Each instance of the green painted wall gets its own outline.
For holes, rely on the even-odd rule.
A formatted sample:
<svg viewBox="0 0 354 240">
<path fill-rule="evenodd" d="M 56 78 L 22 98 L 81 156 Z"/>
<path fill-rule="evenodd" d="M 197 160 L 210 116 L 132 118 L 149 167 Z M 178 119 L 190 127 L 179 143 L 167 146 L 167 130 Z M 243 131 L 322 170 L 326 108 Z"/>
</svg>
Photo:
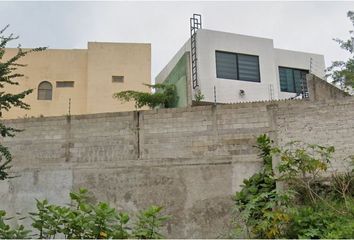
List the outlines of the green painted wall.
<svg viewBox="0 0 354 240">
<path fill-rule="evenodd" d="M 186 107 L 187 105 L 187 58 L 188 54 L 184 54 L 180 59 L 176 65 L 172 70 L 168 76 L 163 83 L 168 84 L 173 84 L 176 86 L 178 99 L 174 107 Z"/>
</svg>

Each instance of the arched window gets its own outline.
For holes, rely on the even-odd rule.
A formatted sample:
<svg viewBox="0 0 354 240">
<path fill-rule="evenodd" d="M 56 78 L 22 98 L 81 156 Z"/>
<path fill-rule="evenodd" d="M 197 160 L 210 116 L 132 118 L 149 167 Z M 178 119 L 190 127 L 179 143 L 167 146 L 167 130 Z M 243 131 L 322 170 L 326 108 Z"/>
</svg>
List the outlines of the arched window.
<svg viewBox="0 0 354 240">
<path fill-rule="evenodd" d="M 44 81 L 40 83 L 38 87 L 38 95 L 37 99 L 40 100 L 52 100 L 52 85 L 51 83 L 47 81 Z"/>
</svg>

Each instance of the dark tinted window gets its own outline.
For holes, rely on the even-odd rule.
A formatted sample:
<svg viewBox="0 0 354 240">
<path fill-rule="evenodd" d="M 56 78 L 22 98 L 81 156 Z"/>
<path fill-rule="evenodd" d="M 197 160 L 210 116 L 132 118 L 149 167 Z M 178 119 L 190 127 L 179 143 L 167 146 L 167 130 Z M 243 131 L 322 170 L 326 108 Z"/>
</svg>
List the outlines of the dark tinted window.
<svg viewBox="0 0 354 240">
<path fill-rule="evenodd" d="M 246 55 L 242 54 L 238 54 L 238 66 L 239 76 L 239 80 L 252 81 L 256 82 L 260 82 L 259 71 L 259 61 L 258 56 Z"/>
<path fill-rule="evenodd" d="M 308 72 L 308 70 L 294 69 L 293 68 L 279 67 L 279 71 L 280 85 L 281 91 L 286 92 L 298 93 L 302 93 L 303 89 L 306 93 L 307 90 L 306 75 Z"/>
<path fill-rule="evenodd" d="M 216 51 L 216 72 L 217 78 L 232 79 L 237 80 L 257 82 L 260 82 L 259 58 L 258 56 L 242 54 L 226 52 Z"/>
<path fill-rule="evenodd" d="M 220 52 L 216 52 L 216 67 L 217 77 L 220 78 L 233 79 L 237 79 L 237 61 L 236 54 L 230 53 Z"/>
</svg>

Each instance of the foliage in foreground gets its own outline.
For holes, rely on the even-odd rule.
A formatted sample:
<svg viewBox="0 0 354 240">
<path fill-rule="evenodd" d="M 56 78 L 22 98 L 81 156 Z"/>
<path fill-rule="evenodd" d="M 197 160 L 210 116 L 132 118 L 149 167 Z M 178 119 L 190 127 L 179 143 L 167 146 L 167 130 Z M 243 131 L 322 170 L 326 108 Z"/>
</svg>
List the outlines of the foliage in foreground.
<svg viewBox="0 0 354 240">
<path fill-rule="evenodd" d="M 248 179 L 244 180 L 244 184 L 242 190 L 236 193 L 234 197 L 236 214 L 235 219 L 235 227 L 230 237 L 249 238 L 354 238 L 354 174 L 353 167 L 344 173 L 329 172 L 331 158 L 334 148 L 315 145 L 308 145 L 297 142 L 290 143 L 283 149 L 273 147 L 272 142 L 265 134 L 257 138 L 257 146 L 260 150 L 260 155 L 264 163 L 263 169 Z M 279 174 L 275 175 L 273 170 L 272 159 L 275 155 L 281 161 L 277 167 Z M 276 189 L 276 181 L 284 186 L 282 190 Z"/>
<path fill-rule="evenodd" d="M 154 108 L 160 106 L 167 108 L 170 108 L 174 106 L 177 100 L 177 95 L 176 86 L 171 84 L 157 84 L 153 85 L 145 84 L 147 86 L 157 91 L 153 93 L 142 92 L 129 90 L 120 92 L 114 94 L 113 97 L 118 99 L 124 102 L 134 101 L 136 109 L 146 106 L 150 108 Z"/>
<path fill-rule="evenodd" d="M 4 33 L 9 26 L 8 25 L 0 31 L 0 100 L 0 118 L 2 114 L 1 110 L 2 111 L 9 111 L 11 108 L 16 107 L 24 109 L 29 109 L 29 105 L 23 102 L 23 99 L 32 92 L 32 88 L 15 94 L 6 92 L 3 90 L 6 86 L 13 85 L 20 85 L 17 79 L 23 77 L 24 75 L 17 72 L 21 67 L 25 67 L 26 65 L 18 63 L 23 57 L 32 52 L 36 52 L 45 50 L 45 48 L 36 48 L 28 50 L 23 50 L 19 44 L 17 51 L 15 55 L 5 59 L 5 53 L 7 44 L 12 41 L 13 41 L 19 38 L 11 34 L 6 36 Z M 0 144 L 0 180 L 3 180 L 9 177 L 8 172 L 12 158 L 11 154 L 8 149 L 8 148 Z M 15 133 L 20 131 L 20 130 L 5 126 L 4 124 L 0 122 L 0 133 L 1 137 L 13 137 Z"/>
<path fill-rule="evenodd" d="M 25 229 L 23 225 L 20 225 L 15 228 L 12 228 L 8 223 L 7 225 L 6 220 L 10 220 L 12 218 L 5 218 L 6 214 L 6 212 L 2 210 L 0 210 L 0 238 L 3 239 L 22 239 L 28 237 L 28 235 L 30 232 L 30 231 Z"/>
<path fill-rule="evenodd" d="M 162 207 L 152 206 L 146 210 L 139 212 L 136 222 L 131 224 L 129 215 L 127 213 L 119 212 L 112 208 L 106 202 L 101 202 L 96 205 L 88 203 L 87 189 L 80 189 L 80 191 L 70 193 L 70 197 L 73 203 L 71 206 L 61 206 L 49 204 L 47 200 L 41 201 L 37 200 L 37 211 L 30 214 L 33 222 L 31 226 L 39 232 L 34 232 L 27 230 L 21 225 L 16 228 L 11 228 L 6 222 L 4 211 L 0 211 L 0 239 L 34 238 L 45 239 L 61 238 L 70 239 L 125 239 L 129 238 L 150 239 L 164 238 L 160 229 L 170 217 L 161 215 Z"/>
</svg>

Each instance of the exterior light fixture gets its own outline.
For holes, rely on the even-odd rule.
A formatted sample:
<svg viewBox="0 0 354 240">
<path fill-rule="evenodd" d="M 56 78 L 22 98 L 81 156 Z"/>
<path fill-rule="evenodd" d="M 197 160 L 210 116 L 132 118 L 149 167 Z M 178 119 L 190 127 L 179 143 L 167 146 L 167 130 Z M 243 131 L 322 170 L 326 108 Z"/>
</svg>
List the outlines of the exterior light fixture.
<svg viewBox="0 0 354 240">
<path fill-rule="evenodd" d="M 245 94 L 245 92 L 242 88 L 239 92 L 239 94 L 242 98 Z"/>
</svg>

